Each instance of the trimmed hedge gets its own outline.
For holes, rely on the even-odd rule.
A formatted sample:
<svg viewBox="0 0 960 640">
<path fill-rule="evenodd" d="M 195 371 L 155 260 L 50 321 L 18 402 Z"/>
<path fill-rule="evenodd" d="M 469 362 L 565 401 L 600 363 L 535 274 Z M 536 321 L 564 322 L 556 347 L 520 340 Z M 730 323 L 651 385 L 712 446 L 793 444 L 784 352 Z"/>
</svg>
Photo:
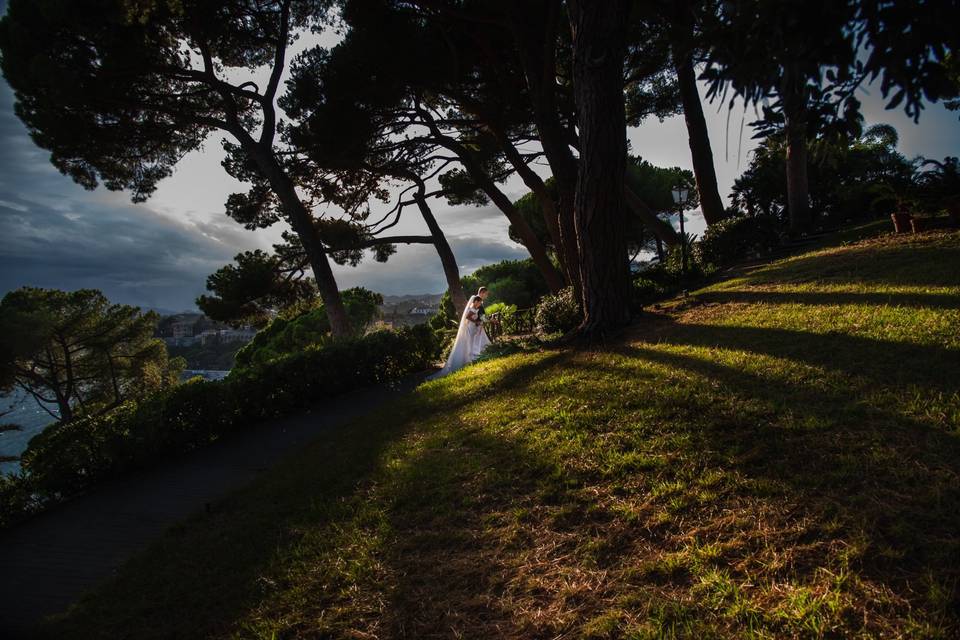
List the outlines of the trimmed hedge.
<svg viewBox="0 0 960 640">
<path fill-rule="evenodd" d="M 247 425 L 289 414 L 316 404 L 321 399 L 400 378 L 430 366 L 438 349 L 432 332 L 426 324 L 390 331 L 379 331 L 360 337 L 309 348 L 249 369 L 234 372 L 221 381 L 207 381 L 196 378 L 137 403 L 127 402 L 106 414 L 54 425 L 32 438 L 21 459 L 22 475 L 8 475 L 0 481 L 0 527 L 83 491 L 103 479 L 152 464 L 160 457 L 201 447 Z"/>
</svg>

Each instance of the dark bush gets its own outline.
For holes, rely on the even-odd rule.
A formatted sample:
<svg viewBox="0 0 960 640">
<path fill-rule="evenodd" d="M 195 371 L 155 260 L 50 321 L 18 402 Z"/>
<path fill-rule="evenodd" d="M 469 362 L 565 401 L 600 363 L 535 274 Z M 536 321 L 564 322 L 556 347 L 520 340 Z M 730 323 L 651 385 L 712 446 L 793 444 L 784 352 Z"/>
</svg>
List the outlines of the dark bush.
<svg viewBox="0 0 960 640">
<path fill-rule="evenodd" d="M 646 273 L 633 278 L 632 287 L 633 306 L 636 310 L 640 308 L 645 304 L 658 300 L 675 291 L 675 286 L 672 284 L 665 284 L 656 280 L 645 277 Z"/>
<path fill-rule="evenodd" d="M 31 440 L 21 459 L 24 479 L 9 475 L 0 485 L 0 527 L 42 504 L 53 503 L 77 494 L 99 481 L 131 469 L 148 466 L 162 456 L 201 447 L 230 432 L 259 421 L 285 415 L 341 393 L 397 379 L 428 367 L 438 352 L 432 331 L 425 324 L 393 331 L 379 331 L 361 337 L 308 348 L 258 366 L 232 372 L 224 381 L 192 380 L 164 392 L 157 393 L 137 403 L 128 402 L 101 416 L 87 417 L 49 427 Z"/>
<path fill-rule="evenodd" d="M 548 334 L 555 333 L 565 333 L 577 327 L 582 319 L 582 315 L 579 304 L 575 297 L 573 287 L 568 287 L 553 295 L 547 295 L 542 298 L 536 307 L 534 319 L 535 328 L 539 332 Z"/>
<path fill-rule="evenodd" d="M 277 317 L 255 335 L 254 339 L 237 352 L 235 358 L 235 369 L 254 367 L 313 345 L 318 345 L 330 342 L 330 323 L 322 303 L 315 307 L 306 309 L 292 317 Z M 361 335 L 375 318 L 378 306 L 384 302 L 381 295 L 361 287 L 356 287 L 340 292 L 350 324 L 354 331 L 354 335 Z"/>
<path fill-rule="evenodd" d="M 761 257 L 771 252 L 782 243 L 782 233 L 778 221 L 772 216 L 759 215 L 727 218 L 708 227 L 703 236 L 693 247 L 694 260 L 703 267 L 722 267 L 741 260 Z"/>
</svg>

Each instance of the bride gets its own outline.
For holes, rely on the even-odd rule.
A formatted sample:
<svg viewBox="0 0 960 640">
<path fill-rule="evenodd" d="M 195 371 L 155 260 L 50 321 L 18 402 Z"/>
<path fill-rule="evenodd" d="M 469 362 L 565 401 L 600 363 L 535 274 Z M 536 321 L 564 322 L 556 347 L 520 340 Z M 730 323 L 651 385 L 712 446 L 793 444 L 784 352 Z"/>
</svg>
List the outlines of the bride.
<svg viewBox="0 0 960 640">
<path fill-rule="evenodd" d="M 448 358 L 443 368 L 430 376 L 428 379 L 435 379 L 449 374 L 463 367 L 477 358 L 490 341 L 482 325 L 480 314 L 480 309 L 482 305 L 482 297 L 473 294 L 465 308 L 460 321 L 458 332 Z"/>
</svg>

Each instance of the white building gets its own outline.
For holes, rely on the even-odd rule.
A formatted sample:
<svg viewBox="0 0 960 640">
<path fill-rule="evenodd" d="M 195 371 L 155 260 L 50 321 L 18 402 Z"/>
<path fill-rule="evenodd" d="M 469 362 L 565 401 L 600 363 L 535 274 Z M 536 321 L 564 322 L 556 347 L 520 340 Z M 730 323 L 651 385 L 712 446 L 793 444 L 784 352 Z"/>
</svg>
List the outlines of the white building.
<svg viewBox="0 0 960 640">
<path fill-rule="evenodd" d="M 436 314 L 439 308 L 433 307 L 415 307 L 409 311 L 409 315 L 420 315 L 427 316 Z"/>
</svg>

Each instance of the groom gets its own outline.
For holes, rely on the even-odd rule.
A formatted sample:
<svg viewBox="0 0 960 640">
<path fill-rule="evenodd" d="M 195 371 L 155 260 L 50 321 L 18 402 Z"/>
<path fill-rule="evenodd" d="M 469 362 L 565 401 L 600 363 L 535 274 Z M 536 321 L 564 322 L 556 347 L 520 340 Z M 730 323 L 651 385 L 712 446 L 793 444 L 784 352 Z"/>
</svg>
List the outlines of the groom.
<svg viewBox="0 0 960 640">
<path fill-rule="evenodd" d="M 481 304 L 478 310 L 478 324 L 483 324 L 487 323 L 487 319 L 484 306 L 484 303 L 488 295 L 488 289 L 484 286 L 480 286 L 476 295 L 480 298 Z M 489 323 L 489 337 L 492 342 L 500 332 L 500 320 L 498 314 L 494 314 L 494 316 Z"/>
<path fill-rule="evenodd" d="M 485 286 L 481 286 L 478 290 L 476 295 L 481 299 L 481 303 L 478 309 L 478 323 L 485 319 L 485 311 L 484 304 L 486 299 L 488 295 L 488 291 Z"/>
</svg>

